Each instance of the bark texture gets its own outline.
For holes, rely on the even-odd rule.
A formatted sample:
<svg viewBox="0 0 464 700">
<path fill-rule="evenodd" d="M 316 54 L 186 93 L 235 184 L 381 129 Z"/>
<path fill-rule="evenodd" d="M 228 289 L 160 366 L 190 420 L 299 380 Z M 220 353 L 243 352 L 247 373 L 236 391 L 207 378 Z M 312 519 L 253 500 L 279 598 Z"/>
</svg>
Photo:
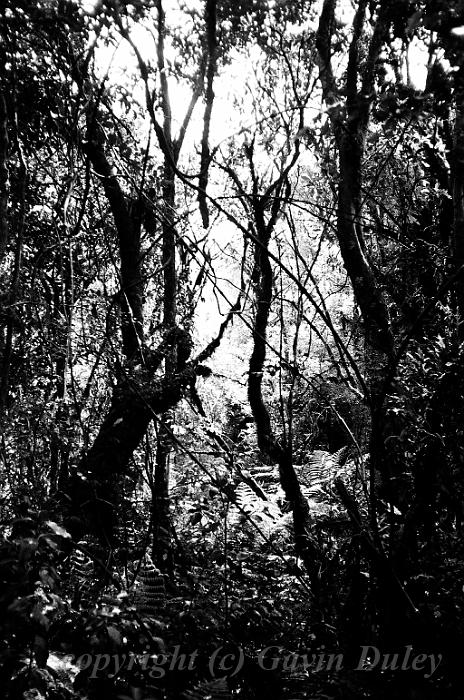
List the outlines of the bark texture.
<svg viewBox="0 0 464 700">
<path fill-rule="evenodd" d="M 209 138 L 211 119 L 215 94 L 214 96 L 213 84 L 217 69 L 217 61 L 218 45 L 216 33 L 217 14 L 216 11 L 216 0 L 207 0 L 206 5 L 206 33 L 208 57 L 208 61 L 206 73 L 206 81 L 205 108 L 203 124 L 203 129 L 201 149 L 201 157 L 198 198 L 200 211 L 204 228 L 209 228 L 209 212 L 207 202 L 206 190 L 208 183 L 208 175 L 211 155 L 209 144 Z"/>
<path fill-rule="evenodd" d="M 134 374 L 127 374 L 114 390 L 110 408 L 90 449 L 81 462 L 72 482 L 72 512 L 77 529 L 91 532 L 105 545 L 112 545 L 117 516 L 118 492 L 118 481 L 124 473 L 133 454 L 143 438 L 154 415 L 163 414 L 179 402 L 187 389 L 195 380 L 198 363 L 188 363 L 183 372 L 167 378 L 155 375 L 173 339 L 169 338 L 158 350 L 148 367 L 138 368 Z"/>
<path fill-rule="evenodd" d="M 9 238 L 8 215 L 9 179 L 8 159 L 9 155 L 8 120 L 7 106 L 4 95 L 0 91 L 0 263 L 5 253 Z"/>
<path fill-rule="evenodd" d="M 318 27 L 317 42 L 320 81 L 334 131 L 339 158 L 339 178 L 337 212 L 337 236 L 344 264 L 351 281 L 355 298 L 363 318 L 368 342 L 373 349 L 387 360 L 393 358 L 394 342 L 389 319 L 388 304 L 368 257 L 361 221 L 362 191 L 362 171 L 366 137 L 374 88 L 376 64 L 386 35 L 388 24 L 384 1 L 381 5 L 369 47 L 367 59 L 361 69 L 359 56 L 360 46 L 368 2 L 363 0 L 358 5 L 353 25 L 353 34 L 349 49 L 348 64 L 344 90 L 338 86 L 332 67 L 332 37 L 334 28 L 336 0 L 325 0 Z"/>
<path fill-rule="evenodd" d="M 143 281 L 141 267 L 140 236 L 140 224 L 131 214 L 126 197 L 105 152 L 103 134 L 94 120 L 89 126 L 88 140 L 84 142 L 83 147 L 95 171 L 100 178 L 106 196 L 112 212 L 115 226 L 117 232 L 120 256 L 120 286 L 121 328 L 124 354 L 128 360 L 133 361 L 140 357 L 143 340 Z"/>
<path fill-rule="evenodd" d="M 453 222 L 451 238 L 452 271 L 457 277 L 454 287 L 454 298 L 457 320 L 457 327 L 458 337 L 461 343 L 464 339 L 464 272 L 461 268 L 464 264 L 464 64 L 462 64 L 455 75 L 455 121 L 454 125 L 451 176 L 453 207 Z"/>
</svg>

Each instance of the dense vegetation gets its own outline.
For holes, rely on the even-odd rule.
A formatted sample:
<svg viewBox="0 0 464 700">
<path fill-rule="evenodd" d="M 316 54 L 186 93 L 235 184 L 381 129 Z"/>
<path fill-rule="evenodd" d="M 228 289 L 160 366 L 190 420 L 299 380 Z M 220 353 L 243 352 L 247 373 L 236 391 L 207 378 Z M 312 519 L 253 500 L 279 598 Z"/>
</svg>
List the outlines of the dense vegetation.
<svg viewBox="0 0 464 700">
<path fill-rule="evenodd" d="M 351 0 L 4 0 L 0 9 L 0 686 L 6 699 L 181 698 L 462 698 L 460 654 L 464 639 L 464 8 L 462 1 Z"/>
</svg>

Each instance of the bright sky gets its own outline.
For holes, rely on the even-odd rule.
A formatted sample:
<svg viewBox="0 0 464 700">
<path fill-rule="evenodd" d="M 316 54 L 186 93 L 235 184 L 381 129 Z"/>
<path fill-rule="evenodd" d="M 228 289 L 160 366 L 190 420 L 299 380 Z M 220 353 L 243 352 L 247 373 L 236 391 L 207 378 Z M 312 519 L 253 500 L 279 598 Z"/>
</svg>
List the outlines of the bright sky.
<svg viewBox="0 0 464 700">
<path fill-rule="evenodd" d="M 260 49 L 256 46 L 250 48 L 247 58 L 238 52 L 215 84 L 216 96 L 210 138 L 212 146 L 221 143 L 227 144 L 227 140 L 235 136 L 245 126 L 253 127 L 254 123 L 251 95 L 252 91 L 245 88 L 254 84 L 259 73 Z M 111 83 L 125 85 L 132 91 L 132 95 L 143 106 L 145 102 L 144 88 L 141 81 L 134 83 L 133 77 L 139 74 L 135 57 L 128 43 L 122 40 L 116 46 L 99 46 L 97 60 L 102 76 L 109 72 L 109 79 Z M 424 43 L 414 38 L 408 50 L 410 79 L 416 89 L 424 89 L 427 72 L 428 50 Z M 178 127 L 181 123 L 191 96 L 190 87 L 170 79 L 169 83 L 173 118 Z M 131 36 L 145 61 L 152 64 L 156 61 L 156 45 L 153 36 L 148 28 L 139 23 L 132 27 Z M 217 327 L 218 317 L 216 306 L 207 299 L 199 307 L 204 333 L 214 333 Z M 204 103 L 199 99 L 191 124 L 191 138 L 185 142 L 186 152 L 192 152 L 191 140 L 197 141 L 201 133 Z M 232 223 L 225 221 L 213 231 L 213 237 L 221 247 L 238 236 Z M 353 10 L 352 2 L 345 0 L 339 4 L 339 18 L 347 27 L 351 25 Z M 169 20 L 173 12 L 179 15 L 179 19 L 192 23 L 192 19 L 179 10 L 179 4 L 174 0 L 164 0 L 163 4 Z M 92 13 L 100 0 L 81 0 L 85 11 Z M 175 63 L 176 53 L 166 40 L 165 54 L 168 62 Z M 320 96 L 307 118 L 309 124 L 320 109 Z M 201 10 L 203 3 L 199 0 L 190 0 L 184 4 Z M 237 100 L 241 103 L 239 109 L 233 109 Z M 401 41 L 396 49 L 400 52 L 402 48 Z M 228 296 L 232 299 L 235 295 L 231 292 Z M 312 19 L 311 28 L 316 29 Z M 183 30 L 190 28 L 184 25 Z"/>
</svg>

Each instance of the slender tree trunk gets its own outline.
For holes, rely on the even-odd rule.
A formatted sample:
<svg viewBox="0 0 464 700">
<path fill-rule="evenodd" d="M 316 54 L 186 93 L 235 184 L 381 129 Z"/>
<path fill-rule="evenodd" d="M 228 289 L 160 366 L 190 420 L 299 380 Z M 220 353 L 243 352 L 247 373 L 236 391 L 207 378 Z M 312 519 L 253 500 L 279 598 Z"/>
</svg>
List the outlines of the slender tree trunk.
<svg viewBox="0 0 464 700">
<path fill-rule="evenodd" d="M 176 328 L 177 316 L 177 289 L 176 252 L 177 248 L 175 218 L 176 176 L 173 164 L 177 163 L 179 146 L 173 143 L 172 130 L 172 116 L 168 81 L 166 75 L 164 46 L 166 32 L 165 15 L 162 0 L 157 0 L 158 20 L 157 26 L 158 32 L 157 60 L 160 77 L 161 97 L 163 116 L 163 133 L 165 141 L 170 151 L 169 156 L 165 154 L 162 190 L 162 254 L 163 276 L 163 324 L 165 332 Z M 158 428 L 154 483 L 154 496 L 152 505 L 153 545 L 154 559 L 159 568 L 166 570 L 172 565 L 172 526 L 170 514 L 169 481 L 169 464 L 171 449 L 171 432 L 174 420 L 173 414 L 171 410 L 162 415 Z M 177 346 L 172 346 L 165 358 L 165 378 L 168 383 L 177 370 Z"/>
<path fill-rule="evenodd" d="M 217 13 L 216 0 L 206 0 L 206 21 L 207 29 L 206 36 L 208 48 L 208 62 L 206 74 L 206 93 L 205 98 L 206 102 L 204 115 L 202 140 L 198 198 L 200 211 L 204 228 L 208 228 L 210 220 L 206 194 L 206 190 L 208 183 L 208 178 L 210 159 L 209 137 L 211 120 L 214 98 L 213 84 L 217 69 L 217 57 L 218 45 L 216 33 Z"/>
<path fill-rule="evenodd" d="M 162 569 L 170 568 L 172 562 L 172 546 L 169 487 L 169 473 L 170 457 L 172 449 L 171 436 L 174 420 L 173 411 L 168 411 L 162 415 L 158 428 L 154 483 L 153 512 L 152 516 L 153 530 L 153 558 L 158 567 Z M 165 330 L 176 328 L 177 309 L 176 232 L 175 223 L 175 172 L 166 159 L 164 169 L 162 227 L 163 236 L 162 251 L 163 277 L 163 323 Z M 165 377 L 168 382 L 177 370 L 177 349 L 173 345 L 165 359 Z"/>
<path fill-rule="evenodd" d="M 354 295 L 361 312 L 368 342 L 376 354 L 383 355 L 386 362 L 393 356 L 394 342 L 389 320 L 388 306 L 380 285 L 368 258 L 367 247 L 363 235 L 361 219 L 363 162 L 366 136 L 370 117 L 370 103 L 374 86 L 376 64 L 387 33 L 388 23 L 386 18 L 387 2 L 381 4 L 363 68 L 359 57 L 367 6 L 367 2 L 363 0 L 358 4 L 353 24 L 353 34 L 350 45 L 346 80 L 343 95 L 337 85 L 332 68 L 332 38 L 334 29 L 336 0 L 324 0 L 316 41 L 319 58 L 319 72 L 324 98 L 329 110 L 339 157 L 339 180 L 337 210 L 337 236 L 342 257 L 353 288 Z"/>
<path fill-rule="evenodd" d="M 48 302 L 53 305 L 53 311 L 54 321 L 51 325 L 53 330 L 51 357 L 55 378 L 55 396 L 58 407 L 56 412 L 55 425 L 51 435 L 50 444 L 50 485 L 52 491 L 59 491 L 66 486 L 68 478 L 68 467 L 69 449 L 63 435 L 67 421 L 67 409 L 65 401 L 67 391 L 68 355 L 68 347 L 70 327 L 69 318 L 69 306 L 68 302 L 69 296 L 69 261 L 61 260 L 61 269 L 66 269 L 64 283 L 64 300 L 61 294 L 61 285 L 54 283 L 53 288 L 53 298 Z"/>
<path fill-rule="evenodd" d="M 384 396 L 384 383 L 388 366 L 394 355 L 394 338 L 391 328 L 387 301 L 369 259 L 363 233 L 361 216 L 362 198 L 362 178 L 366 136 L 370 117 L 370 102 L 374 87 L 376 65 L 388 28 L 388 3 L 384 2 L 380 5 L 374 31 L 368 47 L 367 59 L 361 69 L 360 50 L 367 6 L 365 0 L 358 4 L 353 24 L 353 34 L 350 45 L 344 97 L 338 87 L 332 69 L 332 41 L 336 0 L 324 0 L 317 36 L 320 74 L 324 98 L 328 106 L 339 157 L 339 180 L 337 210 L 337 237 L 344 264 L 352 285 L 355 300 L 360 309 L 364 325 L 367 348 L 366 368 L 372 424 L 370 445 L 372 498 L 374 503 L 379 477 L 388 482 L 388 475 L 382 473 L 386 467 L 383 450 Z M 344 100 L 344 107 L 339 106 Z"/>
<path fill-rule="evenodd" d="M 261 203 L 255 200 L 254 204 L 256 233 L 261 245 L 257 247 L 255 252 L 256 270 L 256 309 L 253 330 L 253 350 L 249 361 L 248 399 L 255 422 L 259 449 L 264 457 L 271 463 L 278 465 L 280 482 L 286 498 L 291 505 L 293 516 L 294 536 L 296 549 L 311 577 L 313 594 L 317 597 L 319 590 L 316 549 L 313 544 L 310 535 L 309 514 L 309 505 L 303 494 L 293 465 L 292 446 L 283 439 L 277 439 L 274 434 L 268 409 L 264 401 L 262 387 L 264 367 L 266 356 L 266 339 L 273 292 L 273 273 L 268 253 L 270 237 L 270 227 L 265 224 Z"/>
<path fill-rule="evenodd" d="M 172 526 L 170 511 L 170 489 L 169 485 L 171 452 L 172 454 L 171 433 L 174 421 L 174 411 L 168 411 L 162 414 L 158 427 L 152 507 L 152 517 L 153 537 L 152 554 L 154 563 L 162 570 L 170 570 L 173 564 L 172 557 Z"/>
<path fill-rule="evenodd" d="M 458 338 L 461 343 L 464 339 L 464 272 L 459 270 L 464 264 L 464 65 L 461 65 L 455 76 L 455 118 L 453 140 L 452 163 L 451 172 L 453 208 L 453 223 L 451 239 L 451 252 L 453 264 L 453 272 L 457 277 L 454 287 L 454 300 L 457 319 L 457 328 Z"/>
<path fill-rule="evenodd" d="M 337 141 L 339 156 L 339 185 L 337 211 L 337 236 L 343 260 L 351 281 L 356 301 L 359 305 L 364 322 L 368 344 L 377 354 L 384 356 L 384 362 L 391 358 L 394 344 L 390 326 L 387 304 L 377 279 L 368 260 L 361 222 L 361 193 L 362 163 L 364 152 L 365 131 L 362 126 L 339 128 Z"/>
<path fill-rule="evenodd" d="M 8 113 L 5 98 L 3 92 L 0 92 L 0 263 L 5 253 L 9 237 L 8 214 L 9 182 L 9 170 L 8 166 L 9 154 L 8 119 Z"/>
<path fill-rule="evenodd" d="M 0 417 L 4 415 L 7 410 L 10 385 L 10 372 L 14 346 L 15 331 L 18 327 L 18 318 L 15 308 L 19 293 L 22 262 L 23 244 L 23 238 L 26 216 L 26 193 L 28 177 L 26 164 L 21 153 L 19 173 L 21 186 L 21 195 L 20 210 L 17 225 L 16 241 L 11 282 L 7 298 L 7 306 L 5 310 L 6 321 L 5 338 L 1 368 L 0 395 Z M 7 211 L 4 211 L 5 221 L 3 225 L 9 230 Z"/>
</svg>

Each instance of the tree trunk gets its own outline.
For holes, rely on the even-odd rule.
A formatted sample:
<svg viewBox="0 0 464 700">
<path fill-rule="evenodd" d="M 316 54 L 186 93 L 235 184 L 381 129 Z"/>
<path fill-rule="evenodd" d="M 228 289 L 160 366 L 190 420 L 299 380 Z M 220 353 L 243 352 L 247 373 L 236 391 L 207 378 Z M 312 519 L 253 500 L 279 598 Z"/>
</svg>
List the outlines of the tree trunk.
<svg viewBox="0 0 464 700">
<path fill-rule="evenodd" d="M 366 42 L 364 28 L 368 3 L 362 0 L 357 4 L 348 54 L 346 78 L 343 90 L 339 88 L 332 69 L 332 42 L 335 23 L 336 0 L 324 0 L 316 41 L 319 58 L 319 72 L 324 98 L 328 108 L 339 157 L 339 177 L 336 233 L 345 268 L 350 279 L 355 300 L 360 309 L 364 326 L 367 352 L 364 371 L 367 377 L 368 401 L 370 413 L 369 468 L 370 479 L 369 502 L 371 535 L 374 547 L 381 548 L 378 526 L 379 491 L 390 501 L 395 502 L 395 482 L 392 478 L 385 442 L 386 413 L 385 409 L 386 381 L 395 352 L 394 337 L 390 323 L 388 304 L 376 274 L 369 259 L 362 228 L 362 179 L 366 137 L 370 118 L 371 97 L 375 94 L 375 78 L 376 68 L 383 45 L 387 39 L 391 18 L 389 3 L 385 0 L 379 4 L 374 29 L 365 50 L 366 60 L 360 59 L 362 41 Z M 370 557 L 372 590 L 378 609 L 384 609 L 385 602 L 379 594 L 381 579 L 384 572 L 379 573 L 373 550 Z"/>
<path fill-rule="evenodd" d="M 8 214 L 9 180 L 9 170 L 8 166 L 9 154 L 8 121 L 8 114 L 4 94 L 0 90 L 0 262 L 2 261 L 7 247 L 9 237 Z"/>
<path fill-rule="evenodd" d="M 346 79 L 343 93 L 338 87 L 332 70 L 332 38 L 335 22 L 335 0 L 324 0 L 316 41 L 319 58 L 319 73 L 324 97 L 332 124 L 339 157 L 339 178 L 337 212 L 337 236 L 343 261 L 352 285 L 355 299 L 360 309 L 366 331 L 366 338 L 375 355 L 384 365 L 394 354 L 394 340 L 389 321 L 388 305 L 368 257 L 366 244 L 363 235 L 361 219 L 362 191 L 362 172 L 366 137 L 370 114 L 370 102 L 374 87 L 376 64 L 387 33 L 387 2 L 381 4 L 363 68 L 360 67 L 360 48 L 368 3 L 364 0 L 358 4 L 353 24 L 353 34 L 350 44 Z M 374 380 L 373 392 L 378 390 Z"/>
<path fill-rule="evenodd" d="M 203 123 L 203 129 L 201 149 L 201 156 L 198 199 L 200 211 L 204 228 L 208 228 L 210 220 L 206 192 L 210 160 L 209 136 L 214 97 L 213 84 L 217 69 L 217 50 L 218 46 L 216 33 L 217 15 L 216 0 L 206 0 L 206 21 L 207 29 L 206 34 L 208 49 L 208 62 L 206 74 L 206 91 L 205 100 L 206 102 Z"/>
<path fill-rule="evenodd" d="M 172 546 L 169 486 L 169 464 L 172 447 L 171 442 L 171 434 L 174 420 L 173 411 L 168 411 L 162 415 L 158 426 L 157 445 L 155 465 L 152 523 L 153 527 L 153 558 L 158 567 L 162 569 L 169 568 L 172 563 Z M 166 158 L 164 168 L 162 224 L 163 241 L 162 246 L 163 281 L 163 327 L 167 330 L 176 328 L 177 306 L 176 235 L 175 220 L 175 172 Z M 177 370 L 177 355 L 176 346 L 172 346 L 165 359 L 165 378 L 168 383 Z"/>
<path fill-rule="evenodd" d="M 355 298 L 363 317 L 368 343 L 375 353 L 384 356 L 384 361 L 393 356 L 393 337 L 391 331 L 387 305 L 381 289 L 367 257 L 366 246 L 363 237 L 361 222 L 361 180 L 365 133 L 361 126 L 346 127 L 338 130 L 337 142 L 339 155 L 339 183 L 337 213 L 337 236 L 344 264 L 351 281 Z"/>
<path fill-rule="evenodd" d="M 118 480 L 125 469 L 133 452 L 144 435 L 152 416 L 149 403 L 142 401 L 130 383 L 132 368 L 143 362 L 147 373 L 147 363 L 143 351 L 143 281 L 141 267 L 140 234 L 140 217 L 132 214 L 125 195 L 104 150 L 104 136 L 98 125 L 94 114 L 88 125 L 88 140 L 83 143 L 83 148 L 102 183 L 113 217 L 118 239 L 120 259 L 120 286 L 121 330 L 123 350 L 127 363 L 125 373 L 114 392 L 111 408 L 92 447 L 81 463 L 79 469 L 80 475 L 71 477 L 71 499 L 75 516 L 81 510 L 88 527 L 104 544 L 112 544 L 117 520 L 115 507 L 118 501 Z M 142 395 L 147 389 L 136 384 Z M 152 376 L 146 376 L 147 382 L 152 381 Z"/>
<path fill-rule="evenodd" d="M 10 286 L 6 300 L 7 302 L 5 311 L 6 323 L 5 341 L 2 360 L 0 388 L 0 417 L 3 418 L 8 408 L 10 384 L 10 370 L 14 347 L 14 341 L 15 331 L 18 327 L 18 317 L 15 309 L 19 292 L 23 250 L 23 240 L 27 206 L 26 201 L 26 195 L 28 180 L 28 174 L 26 164 L 21 153 L 19 172 L 21 191 L 20 211 L 16 228 L 16 239 L 13 268 Z M 2 223 L 3 233 L 8 237 L 9 225 L 7 213 L 7 199 L 5 205 L 5 211 L 0 211 L 0 217 L 5 219 Z M 5 249 L 1 250 L 0 245 L 0 261 Z M 6 189 L 6 181 L 2 184 Z M 8 242 L 6 237 L 5 246 Z M 0 179 L 0 188 L 2 183 Z"/>
<path fill-rule="evenodd" d="M 189 363 L 183 371 L 170 377 L 156 378 L 155 373 L 163 359 L 169 341 L 165 340 L 161 345 L 151 366 L 142 368 L 122 379 L 114 390 L 110 409 L 91 448 L 82 460 L 71 484 L 72 516 L 71 526 L 77 535 L 90 530 L 105 546 L 113 544 L 119 497 L 118 480 L 124 474 L 131 457 L 143 438 L 154 415 L 164 413 L 177 404 L 196 377 L 196 363 Z"/>
<path fill-rule="evenodd" d="M 104 150 L 103 141 L 103 136 L 99 131 L 99 126 L 91 122 L 89 126 L 89 139 L 82 145 L 101 181 L 112 212 L 118 238 L 120 258 L 120 289 L 121 329 L 124 355 L 129 362 L 136 362 L 141 359 L 141 353 L 143 345 L 143 282 L 141 266 L 140 235 L 140 223 L 137 217 L 131 215 L 127 200 Z"/>
<path fill-rule="evenodd" d="M 249 361 L 248 396 L 250 406 L 255 422 L 259 449 L 265 458 L 271 463 L 278 465 L 280 482 L 286 498 L 292 508 L 295 544 L 296 549 L 311 577 L 313 594 L 317 596 L 319 588 L 316 551 L 310 537 L 309 514 L 309 505 L 303 494 L 293 465 L 291 445 L 277 439 L 273 432 L 270 415 L 263 398 L 262 386 L 264 365 L 266 357 L 266 338 L 273 291 L 273 273 L 268 253 L 268 247 L 270 239 L 270 227 L 265 224 L 261 203 L 255 200 L 254 205 L 256 233 L 261 245 L 255 250 L 256 271 L 257 275 L 256 286 L 256 309 L 253 327 L 253 350 Z"/>
<path fill-rule="evenodd" d="M 349 57 L 345 84 L 343 94 L 338 87 L 332 69 L 332 41 L 336 0 L 325 0 L 317 34 L 317 46 L 319 58 L 319 72 L 324 98 L 328 106 L 339 157 L 339 177 L 336 232 L 342 258 L 353 289 L 354 298 L 360 309 L 364 325 L 367 349 L 365 369 L 369 394 L 368 399 L 371 415 L 370 461 L 372 510 L 372 521 L 375 521 L 376 492 L 381 480 L 389 488 L 388 464 L 385 458 L 383 433 L 385 420 L 384 403 L 388 367 L 394 356 L 394 338 L 390 324 L 388 305 L 380 284 L 369 260 L 361 221 L 363 162 L 366 136 L 370 117 L 370 102 L 374 90 L 375 68 L 389 27 L 388 2 L 380 5 L 374 29 L 368 48 L 367 59 L 361 68 L 360 51 L 367 6 L 365 1 L 359 3 L 353 24 L 353 33 L 349 48 Z"/>
<path fill-rule="evenodd" d="M 454 287 L 454 299 L 457 321 L 457 328 L 458 338 L 461 343 L 464 339 L 464 272 L 460 270 L 464 263 L 464 65 L 461 65 L 455 76 L 455 121 L 454 126 L 451 177 L 452 181 L 453 215 L 453 223 L 451 239 L 451 252 L 453 264 L 453 272 L 457 277 Z"/>
<path fill-rule="evenodd" d="M 152 496 L 152 523 L 153 531 L 152 552 L 153 560 L 157 567 L 164 571 L 172 570 L 172 545 L 173 541 L 172 534 L 172 526 L 170 510 L 170 491 L 169 484 L 171 451 L 172 453 L 171 435 L 174 419 L 173 411 L 168 411 L 162 414 L 158 429 L 154 479 L 154 488 Z"/>
</svg>

